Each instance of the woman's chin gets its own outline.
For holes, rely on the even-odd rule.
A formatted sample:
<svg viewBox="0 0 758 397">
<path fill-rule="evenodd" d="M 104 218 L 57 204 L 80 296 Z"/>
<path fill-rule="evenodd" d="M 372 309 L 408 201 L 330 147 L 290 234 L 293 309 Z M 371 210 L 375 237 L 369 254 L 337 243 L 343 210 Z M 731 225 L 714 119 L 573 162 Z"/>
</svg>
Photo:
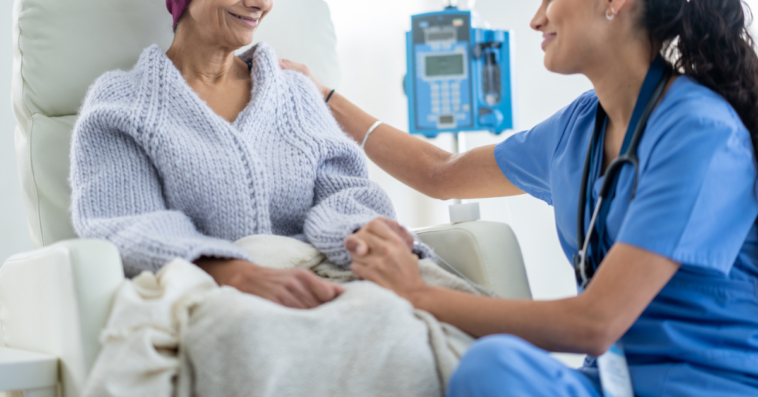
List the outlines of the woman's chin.
<svg viewBox="0 0 758 397">
<path fill-rule="evenodd" d="M 237 34 L 232 40 L 236 43 L 235 47 L 240 48 L 242 48 L 248 46 L 253 43 L 254 39 L 254 35 L 251 33 L 249 34 Z"/>
</svg>

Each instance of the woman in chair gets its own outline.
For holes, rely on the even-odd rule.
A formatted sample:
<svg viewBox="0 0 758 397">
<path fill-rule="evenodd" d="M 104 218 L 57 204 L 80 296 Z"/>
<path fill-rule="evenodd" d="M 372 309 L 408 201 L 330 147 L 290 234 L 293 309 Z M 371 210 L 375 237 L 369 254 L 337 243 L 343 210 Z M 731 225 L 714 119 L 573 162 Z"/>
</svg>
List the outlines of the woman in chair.
<svg viewBox="0 0 758 397">
<path fill-rule="evenodd" d="M 265 269 L 254 264 L 255 259 L 230 242 L 252 234 L 272 234 L 293 237 L 311 243 L 336 264 L 346 266 L 352 261 L 343 244 L 345 237 L 378 216 L 393 217 L 391 201 L 379 187 L 367 179 L 367 167 L 359 147 L 343 134 L 313 83 L 299 73 L 282 70 L 272 49 L 261 43 L 237 58 L 234 51 L 252 43 L 257 26 L 272 8 L 272 0 L 166 0 L 174 21 L 175 39 L 166 54 L 156 44 L 145 49 L 133 70 L 107 72 L 91 86 L 74 130 L 71 158 L 72 212 L 76 231 L 83 238 L 106 238 L 119 248 L 127 277 L 146 271 L 156 271 L 174 258 L 182 258 L 204 268 L 220 285 L 228 285 L 293 308 L 311 308 L 335 298 L 343 290 L 307 271 Z"/>
</svg>

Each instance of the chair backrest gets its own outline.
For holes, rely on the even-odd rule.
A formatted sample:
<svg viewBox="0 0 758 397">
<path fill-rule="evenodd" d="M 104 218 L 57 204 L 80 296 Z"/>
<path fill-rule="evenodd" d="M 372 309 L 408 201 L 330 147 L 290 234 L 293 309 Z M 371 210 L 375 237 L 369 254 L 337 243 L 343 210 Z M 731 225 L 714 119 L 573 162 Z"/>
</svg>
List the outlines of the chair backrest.
<svg viewBox="0 0 758 397">
<path fill-rule="evenodd" d="M 19 173 L 30 233 L 35 247 L 46 246 L 60 240 L 76 237 L 70 218 L 70 189 L 68 184 L 70 136 L 77 112 L 90 84 L 104 72 L 115 69 L 128 70 L 135 64 L 142 49 L 154 43 L 167 50 L 172 40 L 171 18 L 162 0 L 15 0 L 13 41 L 14 53 L 12 100 L 17 121 L 16 146 Z M 322 0 L 281 0 L 263 22 L 256 35 L 256 41 L 268 41 L 280 56 L 308 64 L 316 76 L 327 85 L 336 86 L 340 79 L 339 63 L 336 52 L 336 39 L 328 5 Z"/>
</svg>

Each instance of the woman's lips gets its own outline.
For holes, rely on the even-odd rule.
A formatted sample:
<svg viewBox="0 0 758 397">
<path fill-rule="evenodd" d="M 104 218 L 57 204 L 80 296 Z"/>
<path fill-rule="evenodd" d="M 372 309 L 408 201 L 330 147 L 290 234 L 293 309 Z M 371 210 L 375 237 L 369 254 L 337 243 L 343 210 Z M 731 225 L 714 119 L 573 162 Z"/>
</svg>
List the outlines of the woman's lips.
<svg viewBox="0 0 758 397">
<path fill-rule="evenodd" d="M 258 25 L 259 20 L 258 18 L 248 17 L 236 14 L 229 12 L 230 15 L 251 27 L 257 27 Z"/>
<path fill-rule="evenodd" d="M 556 33 L 544 33 L 543 36 L 543 41 L 541 45 L 542 49 L 544 50 L 545 48 L 550 42 L 554 40 L 557 35 Z"/>
</svg>

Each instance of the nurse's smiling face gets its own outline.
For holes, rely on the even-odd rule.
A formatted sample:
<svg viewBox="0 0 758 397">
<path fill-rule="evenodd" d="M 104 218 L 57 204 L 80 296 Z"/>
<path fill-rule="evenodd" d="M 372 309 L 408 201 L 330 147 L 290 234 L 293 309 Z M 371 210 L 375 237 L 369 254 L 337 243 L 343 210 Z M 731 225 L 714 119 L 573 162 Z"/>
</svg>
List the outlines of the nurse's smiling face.
<svg viewBox="0 0 758 397">
<path fill-rule="evenodd" d="M 544 63 L 546 68 L 554 73 L 567 74 L 585 73 L 587 68 L 600 56 L 608 56 L 611 49 L 612 37 L 617 35 L 620 27 L 619 20 L 614 24 L 606 18 L 605 13 L 612 5 L 621 1 L 595 0 L 543 0 L 539 9 L 530 24 L 533 29 L 543 33 L 543 39 L 542 48 L 545 53 Z M 631 1 L 623 1 L 628 6 Z"/>
</svg>

